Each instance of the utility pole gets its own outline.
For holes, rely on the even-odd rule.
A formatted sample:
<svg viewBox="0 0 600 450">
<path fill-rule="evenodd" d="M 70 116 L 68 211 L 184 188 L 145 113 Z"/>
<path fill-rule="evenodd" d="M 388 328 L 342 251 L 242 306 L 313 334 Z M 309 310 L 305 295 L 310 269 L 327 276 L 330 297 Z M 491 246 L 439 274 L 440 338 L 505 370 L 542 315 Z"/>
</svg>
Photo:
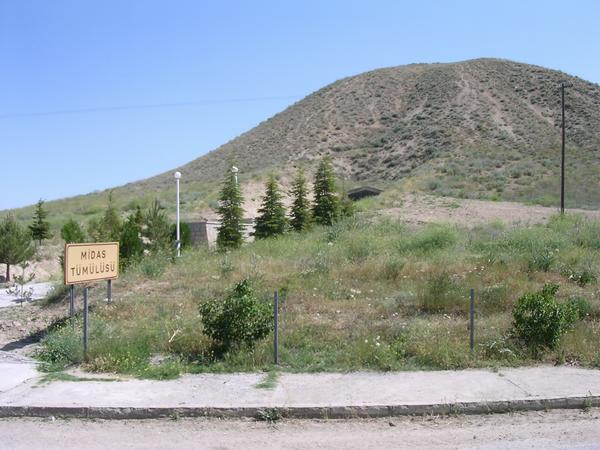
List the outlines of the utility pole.
<svg viewBox="0 0 600 450">
<path fill-rule="evenodd" d="M 565 203 L 564 204 L 565 186 L 565 84 L 563 81 L 561 84 L 561 94 L 562 116 L 562 136 L 561 159 L 561 214 L 564 215 Z"/>
<path fill-rule="evenodd" d="M 561 81 L 561 104 L 562 116 L 561 127 L 562 135 L 561 158 L 561 215 L 564 215 L 565 209 L 565 88 L 573 86 Z"/>
</svg>

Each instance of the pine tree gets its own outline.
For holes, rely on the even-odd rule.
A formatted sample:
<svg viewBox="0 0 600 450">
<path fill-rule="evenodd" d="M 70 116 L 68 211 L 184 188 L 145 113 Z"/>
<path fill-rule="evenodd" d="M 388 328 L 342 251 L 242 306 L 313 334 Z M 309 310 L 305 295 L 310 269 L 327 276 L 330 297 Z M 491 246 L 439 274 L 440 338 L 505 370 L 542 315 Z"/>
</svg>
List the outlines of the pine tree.
<svg viewBox="0 0 600 450">
<path fill-rule="evenodd" d="M 72 243 L 83 243 L 85 240 L 85 234 L 83 230 L 78 222 L 71 218 L 65 223 L 61 229 L 61 237 L 67 244 Z M 64 267 L 64 249 L 59 256 L 58 260 L 61 267 Z"/>
<path fill-rule="evenodd" d="M 61 229 L 61 236 L 66 243 L 83 243 L 85 240 L 85 236 L 84 232 L 78 222 L 71 218 L 65 223 Z"/>
<path fill-rule="evenodd" d="M 265 187 L 266 191 L 260 209 L 258 210 L 259 216 L 256 218 L 254 235 L 257 239 L 261 239 L 283 234 L 286 230 L 287 226 L 287 221 L 285 208 L 282 202 L 279 187 L 274 175 L 270 175 Z"/>
<path fill-rule="evenodd" d="M 150 251 L 155 254 L 171 249 L 170 228 L 169 221 L 158 199 L 155 199 L 151 207 L 148 209 L 144 218 L 144 223 L 143 234 L 149 241 L 148 247 Z M 137 220 L 135 215 L 131 222 Z"/>
<path fill-rule="evenodd" d="M 104 214 L 100 220 L 91 220 L 88 225 L 88 233 L 94 242 L 115 241 L 119 241 L 122 224 L 118 211 L 114 205 L 112 191 L 110 191 L 108 197 L 107 207 Z"/>
<path fill-rule="evenodd" d="M 315 174 L 313 216 L 315 222 L 320 225 L 330 226 L 339 217 L 339 201 L 335 189 L 335 179 L 331 159 L 325 156 L 320 163 Z"/>
<path fill-rule="evenodd" d="M 45 220 L 48 214 L 44 207 L 43 208 L 44 202 L 41 198 L 37 203 L 33 218 L 33 223 L 29 227 L 30 232 L 33 239 L 38 242 L 40 246 L 43 240 L 51 238 L 53 236 L 50 232 L 50 224 Z"/>
<path fill-rule="evenodd" d="M 306 230 L 310 227 L 311 219 L 310 203 L 307 197 L 308 193 L 303 169 L 300 168 L 292 184 L 291 194 L 293 198 L 293 202 L 291 208 L 291 216 L 290 225 L 293 230 L 301 232 Z"/>
<path fill-rule="evenodd" d="M 219 200 L 219 206 L 217 210 L 220 217 L 221 223 L 218 229 L 217 240 L 217 247 L 221 250 L 232 248 L 239 248 L 243 242 L 243 222 L 242 195 L 233 172 L 229 171 L 222 187 Z"/>
<path fill-rule="evenodd" d="M 123 225 L 121 232 L 119 243 L 120 243 L 119 248 L 120 264 L 123 269 L 132 263 L 140 259 L 143 255 L 144 248 L 141 234 L 142 232 L 140 224 L 138 223 L 139 219 L 136 213 L 132 213 L 128 218 Z"/>
<path fill-rule="evenodd" d="M 4 220 L 0 223 L 0 263 L 6 264 L 6 282 L 10 281 L 10 266 L 23 263 L 31 259 L 35 253 L 35 249 L 31 244 L 31 234 L 24 228 L 20 226 L 12 215 L 7 215 Z"/>
</svg>

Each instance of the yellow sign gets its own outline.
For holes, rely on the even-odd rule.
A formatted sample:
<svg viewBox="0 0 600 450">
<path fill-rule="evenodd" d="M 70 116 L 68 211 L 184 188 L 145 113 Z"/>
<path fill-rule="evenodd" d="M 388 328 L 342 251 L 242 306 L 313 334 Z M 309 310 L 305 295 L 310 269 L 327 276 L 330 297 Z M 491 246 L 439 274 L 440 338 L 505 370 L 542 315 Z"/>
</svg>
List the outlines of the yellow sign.
<svg viewBox="0 0 600 450">
<path fill-rule="evenodd" d="M 114 279 L 118 278 L 119 264 L 119 242 L 109 242 L 107 243 L 71 244 L 65 244 L 64 275 L 66 285 L 96 281 Z"/>
</svg>

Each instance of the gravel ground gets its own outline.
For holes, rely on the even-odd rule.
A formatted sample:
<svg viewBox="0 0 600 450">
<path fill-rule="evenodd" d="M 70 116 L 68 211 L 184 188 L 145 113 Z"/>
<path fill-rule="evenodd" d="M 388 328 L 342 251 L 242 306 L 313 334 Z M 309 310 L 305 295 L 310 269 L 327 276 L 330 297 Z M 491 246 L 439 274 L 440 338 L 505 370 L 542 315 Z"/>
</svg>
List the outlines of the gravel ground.
<svg viewBox="0 0 600 450">
<path fill-rule="evenodd" d="M 1 449 L 120 449 L 232 449 L 306 449 L 313 448 L 328 449 L 445 448 L 574 448 L 587 449 L 600 448 L 600 409 L 586 411 L 572 410 L 477 416 L 399 418 L 370 420 L 320 421 L 285 420 L 273 424 L 249 420 L 183 419 L 178 420 L 98 421 L 49 419 L 10 419 L 0 420 Z"/>
</svg>

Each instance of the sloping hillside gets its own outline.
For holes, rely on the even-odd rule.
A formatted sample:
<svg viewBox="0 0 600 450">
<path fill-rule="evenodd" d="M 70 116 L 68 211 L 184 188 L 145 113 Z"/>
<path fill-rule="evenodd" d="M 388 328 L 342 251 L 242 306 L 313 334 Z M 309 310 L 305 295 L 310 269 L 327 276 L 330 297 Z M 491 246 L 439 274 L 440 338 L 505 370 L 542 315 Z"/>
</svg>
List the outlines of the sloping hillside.
<svg viewBox="0 0 600 450">
<path fill-rule="evenodd" d="M 567 126 L 568 146 L 573 158 L 570 163 L 578 178 L 577 191 L 585 190 L 586 181 L 597 180 L 600 173 L 596 161 L 600 153 L 600 86 L 563 73 L 535 66 L 497 59 L 480 59 L 450 64 L 419 64 L 381 69 L 340 80 L 312 94 L 256 127 L 208 154 L 180 168 L 188 179 L 201 181 L 219 179 L 231 160 L 247 174 L 274 167 L 286 167 L 331 154 L 341 176 L 356 180 L 399 180 L 411 175 L 433 182 L 419 186 L 449 195 L 473 197 L 493 197 L 550 202 L 553 191 L 546 192 L 557 174 L 560 143 L 560 106 L 559 83 L 564 80 L 573 85 L 567 89 Z M 145 189 L 170 183 L 170 172 L 132 185 Z M 598 206 L 600 201 L 593 201 L 585 194 L 577 197 L 571 196 L 573 206 Z"/>
<path fill-rule="evenodd" d="M 260 188 L 261 174 L 272 169 L 280 171 L 302 164 L 312 169 L 311 161 L 327 154 L 332 155 L 338 174 L 346 179 L 346 186 L 367 181 L 407 190 L 421 191 L 462 198 L 517 200 L 555 206 L 559 193 L 560 111 L 559 83 L 564 80 L 573 85 L 567 89 L 567 126 L 568 152 L 567 207 L 600 208 L 600 132 L 600 89 L 598 85 L 550 69 L 498 59 L 478 59 L 450 64 L 418 64 L 381 69 L 339 80 L 310 95 L 228 143 L 180 168 L 184 175 L 185 189 L 182 195 L 188 211 L 205 211 L 214 205 L 220 180 L 231 161 L 241 169 L 243 183 L 253 182 L 253 192 Z M 173 194 L 172 169 L 158 176 L 125 185 L 114 190 L 118 205 L 127 211 L 156 197 L 172 203 Z M 106 198 L 106 193 L 95 193 L 48 204 L 51 213 L 90 216 L 101 210 Z M 30 209 L 21 209 L 19 216 L 30 217 Z"/>
</svg>

